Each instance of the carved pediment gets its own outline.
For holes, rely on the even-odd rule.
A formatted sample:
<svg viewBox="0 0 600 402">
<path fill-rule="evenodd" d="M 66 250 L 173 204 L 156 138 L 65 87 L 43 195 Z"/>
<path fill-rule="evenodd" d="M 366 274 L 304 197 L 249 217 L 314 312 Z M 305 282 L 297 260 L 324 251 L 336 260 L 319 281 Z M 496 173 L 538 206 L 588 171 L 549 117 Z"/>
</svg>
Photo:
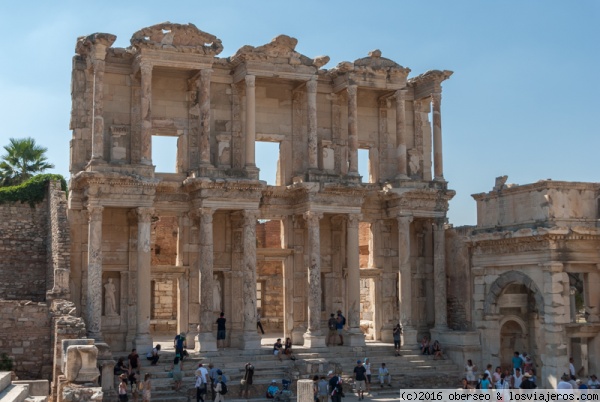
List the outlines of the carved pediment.
<svg viewBox="0 0 600 402">
<path fill-rule="evenodd" d="M 223 50 L 222 41 L 213 35 L 200 30 L 193 24 L 178 24 L 167 22 L 158 24 L 144 28 L 134 33 L 130 41 L 132 46 L 136 48 L 147 48 L 163 50 L 168 50 L 187 53 L 197 53 L 212 56 L 218 55 Z"/>
<path fill-rule="evenodd" d="M 381 56 L 381 51 L 378 49 L 369 52 L 368 57 L 361 58 L 356 60 L 352 63 L 347 61 L 339 63 L 331 72 L 333 76 L 341 75 L 348 72 L 363 73 L 384 73 L 392 75 L 400 75 L 406 77 L 411 70 L 408 68 L 402 66 L 390 59 Z"/>
<path fill-rule="evenodd" d="M 112 34 L 104 33 L 96 33 L 86 36 L 82 36 L 78 38 L 76 44 L 75 53 L 82 56 L 88 55 L 91 51 L 92 47 L 96 45 L 102 45 L 108 48 L 115 42 L 116 36 Z"/>
<path fill-rule="evenodd" d="M 439 84 L 450 77 L 454 72 L 447 70 L 440 71 L 442 70 L 430 70 L 422 74 L 409 80 L 409 85 L 414 86 L 422 84 L 428 82 L 433 82 Z"/>
<path fill-rule="evenodd" d="M 230 59 L 235 66 L 246 61 L 267 61 L 271 63 L 297 65 L 313 66 L 319 68 L 326 64 L 329 60 L 329 56 L 319 56 L 312 59 L 295 51 L 298 39 L 285 35 L 279 35 L 273 39 L 270 43 L 257 47 L 247 45 L 240 48 Z"/>
</svg>

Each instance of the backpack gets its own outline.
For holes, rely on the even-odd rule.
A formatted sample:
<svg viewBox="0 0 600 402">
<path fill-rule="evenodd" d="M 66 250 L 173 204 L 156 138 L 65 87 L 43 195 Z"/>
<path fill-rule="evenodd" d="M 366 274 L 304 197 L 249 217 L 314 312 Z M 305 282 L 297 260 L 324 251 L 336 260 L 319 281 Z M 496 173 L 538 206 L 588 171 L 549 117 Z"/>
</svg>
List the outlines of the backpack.
<svg viewBox="0 0 600 402">
<path fill-rule="evenodd" d="M 227 385 L 223 382 L 219 383 L 221 384 L 221 389 L 220 394 L 223 395 L 227 394 L 228 390 Z"/>
<path fill-rule="evenodd" d="M 342 314 L 341 318 L 342 316 L 342 325 L 345 326 L 346 324 L 346 319 Z"/>
</svg>

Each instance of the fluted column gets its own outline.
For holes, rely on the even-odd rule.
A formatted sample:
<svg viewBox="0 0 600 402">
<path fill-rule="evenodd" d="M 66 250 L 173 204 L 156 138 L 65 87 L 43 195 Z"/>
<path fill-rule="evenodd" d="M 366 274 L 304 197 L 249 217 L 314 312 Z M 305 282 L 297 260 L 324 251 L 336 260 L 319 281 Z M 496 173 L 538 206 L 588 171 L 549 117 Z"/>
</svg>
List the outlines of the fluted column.
<svg viewBox="0 0 600 402">
<path fill-rule="evenodd" d="M 445 224 L 444 219 L 437 219 L 434 224 L 434 284 L 435 328 L 438 330 L 443 330 L 447 328 L 447 291 L 446 280 L 445 257 Z"/>
<path fill-rule="evenodd" d="M 136 284 L 137 294 L 137 305 L 135 346 L 140 354 L 146 353 L 152 349 L 152 338 L 150 334 L 151 291 L 151 220 L 155 210 L 151 208 L 137 208 L 137 280 Z"/>
<path fill-rule="evenodd" d="M 246 350 L 251 350 L 260 348 L 260 338 L 256 331 L 256 315 L 257 311 L 256 298 L 256 284 L 257 280 L 256 265 L 256 229 L 257 211 L 244 211 L 243 226 L 243 289 L 242 293 L 243 303 L 243 329 L 242 348 Z"/>
<path fill-rule="evenodd" d="M 318 169 L 318 150 L 317 127 L 317 80 L 315 76 L 312 79 L 308 81 L 306 85 L 307 89 L 307 103 L 308 119 L 307 123 L 308 141 L 308 158 L 309 168 L 314 169 Z"/>
<path fill-rule="evenodd" d="M 255 167 L 255 142 L 256 138 L 255 127 L 255 115 L 256 111 L 255 96 L 255 76 L 251 75 L 247 75 L 245 78 L 246 88 L 246 167 Z"/>
<path fill-rule="evenodd" d="M 405 116 L 405 98 L 407 90 L 406 89 L 396 90 L 395 96 L 396 100 L 396 130 L 397 154 L 398 172 L 396 178 L 399 179 L 407 179 L 407 150 L 406 139 Z"/>
<path fill-rule="evenodd" d="M 441 93 L 433 93 L 431 94 L 433 110 L 432 109 L 433 119 L 433 136 L 434 170 L 434 180 L 444 180 L 443 171 L 442 135 L 441 122 Z"/>
<path fill-rule="evenodd" d="M 320 220 L 324 214 L 310 211 L 304 213 L 308 235 L 308 250 L 309 254 L 308 279 L 308 325 L 306 333 L 304 335 L 304 345 L 307 347 L 325 347 L 325 337 L 321 331 L 321 272 L 320 265 L 321 261 L 320 250 Z"/>
<path fill-rule="evenodd" d="M 105 57 L 106 51 L 105 47 L 100 46 L 94 54 L 93 63 L 93 72 L 94 76 L 93 85 L 93 108 L 92 151 L 92 160 L 95 162 L 100 162 L 104 161 L 104 139 L 103 98 L 103 81 L 105 69 Z"/>
<path fill-rule="evenodd" d="M 200 73 L 200 80 L 198 81 L 199 101 L 199 137 L 198 142 L 199 146 L 200 162 L 200 166 L 212 166 L 210 158 L 210 88 L 211 75 L 213 71 L 212 69 L 203 69 Z"/>
<path fill-rule="evenodd" d="M 151 110 L 152 102 L 152 71 L 153 67 L 151 63 L 146 62 L 142 62 L 140 66 L 141 78 L 141 150 L 141 164 L 148 165 L 152 165 L 152 114 Z"/>
<path fill-rule="evenodd" d="M 87 300 L 86 298 L 87 337 L 100 341 L 102 337 L 101 330 L 102 304 L 102 291 L 103 287 L 102 278 L 102 218 L 103 206 L 87 206 L 89 223 L 88 228 L 88 247 Z"/>
<path fill-rule="evenodd" d="M 357 85 L 350 85 L 347 87 L 348 99 L 348 152 L 349 166 L 348 175 L 358 175 L 358 141 L 357 102 Z"/>
<path fill-rule="evenodd" d="M 350 346 L 359 346 L 365 344 L 365 340 L 360 327 L 360 272 L 359 249 L 359 225 L 362 215 L 360 214 L 349 214 L 347 217 L 347 266 L 348 274 L 346 279 L 346 283 L 348 306 L 348 315 L 347 322 L 349 334 L 347 338 L 347 344 Z"/>
<path fill-rule="evenodd" d="M 411 344 L 417 341 L 412 319 L 412 278 L 411 255 L 411 236 L 410 227 L 413 217 L 409 215 L 400 215 L 397 217 L 398 225 L 398 236 L 399 242 L 398 246 L 399 266 L 399 287 L 400 293 L 399 297 L 400 309 L 400 322 L 403 328 L 405 344 Z"/>
<path fill-rule="evenodd" d="M 213 250 L 213 210 L 209 208 L 200 208 L 198 211 L 200 219 L 200 223 L 199 234 L 200 238 L 199 257 L 198 261 L 199 267 L 199 279 L 200 323 L 200 330 L 197 338 L 196 351 L 217 351 L 216 338 L 212 331 L 213 325 L 216 320 L 213 310 L 213 259 L 214 255 Z"/>
</svg>

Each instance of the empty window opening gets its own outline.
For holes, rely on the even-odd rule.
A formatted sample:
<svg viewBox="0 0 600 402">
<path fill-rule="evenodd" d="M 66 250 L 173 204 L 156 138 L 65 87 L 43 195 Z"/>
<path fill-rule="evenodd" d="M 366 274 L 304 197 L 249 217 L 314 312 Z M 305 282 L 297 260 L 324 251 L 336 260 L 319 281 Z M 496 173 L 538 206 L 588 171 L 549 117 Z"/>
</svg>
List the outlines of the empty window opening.
<svg viewBox="0 0 600 402">
<path fill-rule="evenodd" d="M 264 286 L 262 281 L 258 281 L 256 284 L 256 296 L 257 308 L 260 309 L 262 308 L 263 294 L 263 286 Z"/>
<path fill-rule="evenodd" d="M 177 162 L 178 136 L 156 136 L 152 136 L 152 162 L 155 166 L 155 171 L 159 173 L 177 173 Z"/>
<path fill-rule="evenodd" d="M 359 222 L 359 260 L 360 268 L 366 268 L 373 267 L 373 260 L 372 256 L 373 240 L 371 225 L 369 222 Z"/>
<path fill-rule="evenodd" d="M 259 174 L 260 180 L 266 181 L 268 185 L 282 185 L 282 182 L 280 178 L 280 142 L 271 142 L 257 141 L 255 144 L 255 154 L 256 165 L 260 170 Z"/>
<path fill-rule="evenodd" d="M 282 225 L 280 220 L 259 219 L 256 226 L 257 248 L 274 248 L 281 249 L 282 247 L 281 237 Z"/>
<path fill-rule="evenodd" d="M 369 148 L 359 148 L 358 151 L 358 172 L 361 177 L 361 182 L 366 183 L 371 183 L 371 169 L 369 155 Z"/>
</svg>

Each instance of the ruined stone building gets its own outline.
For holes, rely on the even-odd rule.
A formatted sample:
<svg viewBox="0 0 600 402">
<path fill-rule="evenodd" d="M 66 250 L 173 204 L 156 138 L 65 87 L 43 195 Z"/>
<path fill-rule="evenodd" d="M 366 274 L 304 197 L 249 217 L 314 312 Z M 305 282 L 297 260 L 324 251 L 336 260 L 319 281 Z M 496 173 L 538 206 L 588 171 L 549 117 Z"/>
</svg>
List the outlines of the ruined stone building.
<svg viewBox="0 0 600 402">
<path fill-rule="evenodd" d="M 329 57 L 308 57 L 295 51 L 297 40 L 282 34 L 264 46 L 244 46 L 229 57 L 218 57 L 223 48 L 220 39 L 191 25 L 163 23 L 134 32 L 129 48 L 112 48 L 116 36 L 101 33 L 79 38 L 73 60 L 71 170 L 69 213 L 71 225 L 71 294 L 86 320 L 89 337 L 105 340 L 115 351 L 136 347 L 143 352 L 150 348 L 154 331 L 183 331 L 197 334 L 195 348 L 206 352 L 216 348 L 213 326 L 220 310 L 230 322 L 228 341 L 231 347 L 254 348 L 260 344 L 256 334 L 256 312 L 259 305 L 268 324 L 298 344 L 324 346 L 325 324 L 331 312 L 342 310 L 348 319 L 350 345 L 365 344 L 361 323 L 370 338 L 392 340 L 392 327 L 401 317 L 406 335 L 416 342 L 418 332 L 447 328 L 444 262 L 444 225 L 449 201 L 455 193 L 448 189 L 443 173 L 441 117 L 441 83 L 453 73 L 433 70 L 408 79 L 410 70 L 374 51 L 366 57 L 324 70 Z M 279 155 L 276 185 L 266 185 L 256 164 L 255 145 L 257 141 L 278 143 Z M 155 172 L 152 158 L 160 152 L 177 152 L 176 172 Z M 278 227 L 279 237 L 263 244 L 257 237 L 257 223 Z M 154 136 L 177 137 L 177 150 L 152 149 Z M 358 151 L 368 149 L 369 177 L 358 176 Z M 360 268 L 359 231 L 368 231 L 366 265 Z"/>
<path fill-rule="evenodd" d="M 532 354 L 542 386 L 553 386 L 573 355 L 583 374 L 600 371 L 599 184 L 544 181 L 522 186 L 507 185 L 502 177 L 491 192 L 476 195 L 478 222 L 474 227 L 453 228 L 445 221 L 449 201 L 454 195 L 443 175 L 441 103 L 442 82 L 452 76 L 450 71 L 431 71 L 409 77 L 410 70 L 372 50 L 367 57 L 326 69 L 328 56 L 308 57 L 295 51 L 297 40 L 282 34 L 263 46 L 244 46 L 229 57 L 221 57 L 221 40 L 190 25 L 163 23 L 134 32 L 128 48 L 114 48 L 115 35 L 99 33 L 77 39 L 72 74 L 71 155 L 69 197 L 51 186 L 46 203 L 28 212 L 19 205 L 0 205 L 2 258 L 0 271 L 6 279 L 0 286 L 0 313 L 8 324 L 0 328 L 0 346 L 18 357 L 18 372 L 56 380 L 61 374 L 61 341 L 86 335 L 94 339 L 110 378 L 111 351 L 150 350 L 155 334 L 188 332 L 188 346 L 202 352 L 216 350 L 215 321 L 221 310 L 228 319 L 228 347 L 254 350 L 261 344 L 255 328 L 258 308 L 268 331 L 291 337 L 295 345 L 324 347 L 328 315 L 340 309 L 347 318 L 346 345 L 364 345 L 366 338 L 392 342 L 392 326 L 401 321 L 406 345 L 425 335 L 441 341 L 446 354 L 461 366 L 470 358 L 481 368 L 487 363 L 507 366 L 514 349 Z M 275 185 L 262 181 L 255 153 L 257 142 L 275 143 L 279 151 Z M 164 153 L 176 154 L 176 166 L 172 172 L 156 171 L 153 160 Z M 358 152 L 368 153 L 369 175 L 358 173 Z M 152 146 L 157 137 L 171 137 L 176 143 L 171 150 Z"/>
</svg>

